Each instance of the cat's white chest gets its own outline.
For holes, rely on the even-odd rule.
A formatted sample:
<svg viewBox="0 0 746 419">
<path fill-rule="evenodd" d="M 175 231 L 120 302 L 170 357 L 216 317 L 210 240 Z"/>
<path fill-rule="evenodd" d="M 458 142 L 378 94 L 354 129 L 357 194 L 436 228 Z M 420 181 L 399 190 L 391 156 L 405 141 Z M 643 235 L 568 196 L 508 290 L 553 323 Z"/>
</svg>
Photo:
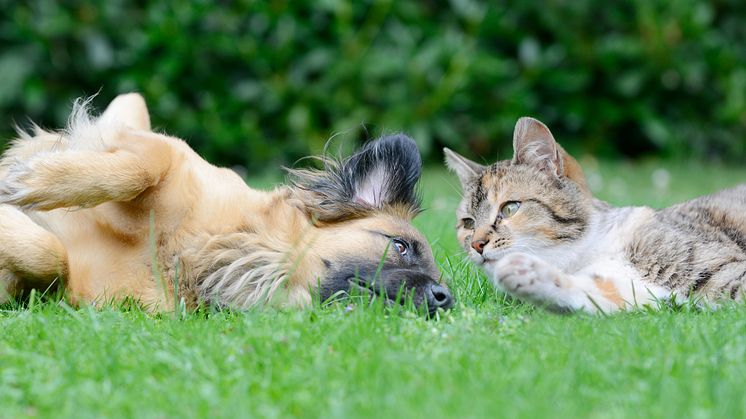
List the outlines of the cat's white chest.
<svg viewBox="0 0 746 419">
<path fill-rule="evenodd" d="M 533 254 L 555 267 L 566 273 L 575 273 L 602 260 L 617 261 L 621 263 L 626 263 L 626 248 L 633 239 L 636 233 L 654 215 L 654 210 L 646 207 L 625 207 L 593 215 L 588 225 L 587 232 L 582 239 L 572 243 L 538 249 Z"/>
</svg>

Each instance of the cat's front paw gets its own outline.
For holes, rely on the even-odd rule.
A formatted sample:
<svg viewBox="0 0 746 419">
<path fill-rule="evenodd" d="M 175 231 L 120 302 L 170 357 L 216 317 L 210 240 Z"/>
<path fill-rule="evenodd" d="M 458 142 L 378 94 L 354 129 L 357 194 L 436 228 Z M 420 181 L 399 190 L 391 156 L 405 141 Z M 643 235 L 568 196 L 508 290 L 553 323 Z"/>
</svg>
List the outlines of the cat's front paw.
<svg viewBox="0 0 746 419">
<path fill-rule="evenodd" d="M 512 253 L 500 259 L 495 268 L 493 279 L 497 287 L 513 295 L 534 300 L 545 300 L 560 288 L 560 273 L 540 259 L 524 253 Z"/>
</svg>

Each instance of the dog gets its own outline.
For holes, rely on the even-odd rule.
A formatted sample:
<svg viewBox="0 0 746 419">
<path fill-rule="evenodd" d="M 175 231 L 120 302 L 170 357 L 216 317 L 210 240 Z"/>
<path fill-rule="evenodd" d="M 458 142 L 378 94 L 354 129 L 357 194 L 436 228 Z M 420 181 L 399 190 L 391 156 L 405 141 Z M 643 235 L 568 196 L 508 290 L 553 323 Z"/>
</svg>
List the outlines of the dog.
<svg viewBox="0 0 746 419">
<path fill-rule="evenodd" d="M 421 159 L 414 140 L 404 135 L 387 135 L 368 143 L 346 159 L 322 157 L 323 169 L 289 169 L 290 183 L 267 192 L 251 188 L 234 171 L 209 164 L 180 139 L 152 131 L 144 97 L 132 92 L 115 98 L 100 117 L 89 116 L 89 101 L 76 101 L 67 129 L 55 133 L 34 126 L 30 133 L 21 130 L 0 161 L 0 290 L 6 298 L 48 287 L 59 278 L 73 303 L 98 304 L 132 298 L 151 311 L 172 310 L 178 304 L 194 307 L 205 304 L 242 309 L 258 306 L 308 306 L 316 293 L 322 301 L 355 290 L 384 296 L 389 303 L 405 296 L 430 313 L 451 307 L 454 301 L 447 286 L 442 282 L 427 240 L 410 222 L 421 210 L 415 187 L 421 175 Z"/>
</svg>

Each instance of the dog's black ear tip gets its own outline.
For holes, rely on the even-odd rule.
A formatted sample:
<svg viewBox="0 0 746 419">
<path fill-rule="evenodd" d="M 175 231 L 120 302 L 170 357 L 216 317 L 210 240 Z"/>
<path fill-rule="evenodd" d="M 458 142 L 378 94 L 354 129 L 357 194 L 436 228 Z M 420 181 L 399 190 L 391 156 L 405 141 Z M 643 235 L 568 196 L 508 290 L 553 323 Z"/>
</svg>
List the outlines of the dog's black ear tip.
<svg viewBox="0 0 746 419">
<path fill-rule="evenodd" d="M 380 137 L 380 138 L 376 140 L 376 148 L 382 151 L 396 161 L 403 159 L 411 161 L 414 163 L 421 162 L 421 158 L 418 145 L 412 137 L 402 133 L 397 133 Z"/>
<path fill-rule="evenodd" d="M 376 140 L 379 144 L 386 144 L 394 146 L 417 147 L 416 141 L 411 137 L 403 133 L 396 133 L 383 136 Z"/>
</svg>

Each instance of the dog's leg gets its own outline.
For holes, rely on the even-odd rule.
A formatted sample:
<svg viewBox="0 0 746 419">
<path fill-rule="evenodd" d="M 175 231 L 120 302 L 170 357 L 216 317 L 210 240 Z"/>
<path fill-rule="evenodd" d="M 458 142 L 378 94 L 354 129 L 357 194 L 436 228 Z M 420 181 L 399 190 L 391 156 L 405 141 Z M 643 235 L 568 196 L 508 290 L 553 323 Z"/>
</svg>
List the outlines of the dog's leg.
<svg viewBox="0 0 746 419">
<path fill-rule="evenodd" d="M 23 161 L 19 161 L 9 167 L 4 178 L 0 180 L 0 202 L 42 210 L 48 210 L 65 207 L 92 207 L 108 201 L 129 201 L 162 179 L 171 162 L 171 147 L 162 136 L 144 131 L 121 130 L 103 150 L 70 150 L 58 152 L 39 153 Z"/>
<path fill-rule="evenodd" d="M 42 289 L 46 288 L 57 278 L 64 279 L 67 275 L 68 270 L 66 249 L 55 235 L 36 224 L 27 216 L 17 209 L 8 205 L 0 205 L 0 301 L 18 290 L 32 287 Z"/>
</svg>

